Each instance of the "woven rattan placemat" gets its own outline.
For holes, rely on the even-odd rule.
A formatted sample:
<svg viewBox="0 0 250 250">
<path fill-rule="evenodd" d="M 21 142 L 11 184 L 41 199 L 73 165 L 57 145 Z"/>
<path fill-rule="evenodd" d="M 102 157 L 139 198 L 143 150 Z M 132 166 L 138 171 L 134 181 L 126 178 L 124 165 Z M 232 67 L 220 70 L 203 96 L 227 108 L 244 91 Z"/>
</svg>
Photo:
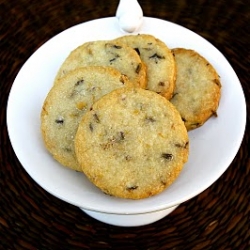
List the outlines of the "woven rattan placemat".
<svg viewBox="0 0 250 250">
<path fill-rule="evenodd" d="M 45 191 L 33 181 L 25 171 L 17 159 L 13 151 L 8 137 L 6 123 L 6 107 L 8 95 L 15 77 L 23 64 L 32 53 L 50 38 L 67 28 L 79 23 L 101 17 L 114 16 L 118 1 L 108 0 L 104 1 L 90 0 L 48 0 L 38 1 L 24 0 L 14 1 L 0 0 L 0 89 L 1 123 L 0 142 L 0 249 L 10 250 L 15 249 L 37 249 L 41 250 L 54 249 L 150 249 L 250 249 L 249 207 L 250 199 L 249 195 L 250 177 L 249 144 L 249 117 L 244 139 L 237 155 L 227 170 L 212 186 L 196 197 L 182 204 L 171 214 L 159 221 L 146 226 L 131 228 L 123 228 L 104 224 L 89 217 L 77 208 L 54 197 Z M 177 23 L 190 29 L 207 39 L 225 55 L 235 70 L 242 84 L 247 102 L 247 110 L 249 111 L 250 86 L 249 81 L 250 57 L 249 51 L 250 31 L 250 10 L 247 1 L 234 0 L 200 1 L 170 0 L 166 1 L 158 0 L 140 0 L 145 16 L 157 17 Z M 23 117 L 17 117 L 17 123 Z"/>
</svg>

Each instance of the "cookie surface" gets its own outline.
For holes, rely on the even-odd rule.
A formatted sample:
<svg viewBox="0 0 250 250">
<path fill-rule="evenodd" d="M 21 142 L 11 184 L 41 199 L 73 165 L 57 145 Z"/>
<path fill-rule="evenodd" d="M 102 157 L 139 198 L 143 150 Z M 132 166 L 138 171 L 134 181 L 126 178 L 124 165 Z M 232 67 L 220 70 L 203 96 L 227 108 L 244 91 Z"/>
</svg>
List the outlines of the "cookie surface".
<svg viewBox="0 0 250 250">
<path fill-rule="evenodd" d="M 174 95 L 171 101 L 180 113 L 185 124 L 188 130 L 194 129 L 203 125 L 211 116 L 215 115 L 219 104 L 221 93 L 221 85 L 219 76 L 211 64 L 204 58 L 195 51 L 181 48 L 177 48 L 172 50 L 175 56 L 177 71 L 176 87 L 174 93 Z"/>
<path fill-rule="evenodd" d="M 128 35 L 120 37 L 115 40 L 116 41 L 126 44 L 136 50 L 140 56 L 142 60 L 146 65 L 147 71 L 147 89 L 158 93 L 168 99 L 172 97 L 175 86 L 176 74 L 176 70 L 175 61 L 171 51 L 165 43 L 151 35 L 143 34 L 137 35 Z"/>
<path fill-rule="evenodd" d="M 58 162 L 67 167 L 80 171 L 82 171 L 78 164 L 75 157 L 74 142 L 75 135 L 79 122 L 84 114 L 88 111 L 94 102 L 104 95 L 113 90 L 131 84 L 123 74 L 112 68 L 104 67 L 85 67 L 74 70 L 59 80 L 59 84 L 55 84 L 51 89 L 44 102 L 41 114 L 41 130 L 45 145 L 48 150 Z"/>
<path fill-rule="evenodd" d="M 58 72 L 56 77 L 55 82 L 69 72 L 79 67 L 88 66 L 107 66 L 112 67 L 116 69 L 128 77 L 130 81 L 135 82 L 139 87 L 146 88 L 146 71 L 145 66 L 142 62 L 136 51 L 126 45 L 122 45 L 117 42 L 111 41 L 105 41 L 99 40 L 97 41 L 87 42 L 73 50 L 65 60 L 61 66 Z"/>
<path fill-rule="evenodd" d="M 75 139 L 75 150 L 78 161 L 87 177 L 98 187 L 105 193 L 111 195 L 123 198 L 138 199 L 145 198 L 159 193 L 171 184 L 178 176 L 188 158 L 189 146 L 188 134 L 179 113 L 171 103 L 163 97 L 154 92 L 138 88 L 121 88 L 106 95 L 94 104 L 91 110 L 84 115 L 79 125 Z"/>
</svg>

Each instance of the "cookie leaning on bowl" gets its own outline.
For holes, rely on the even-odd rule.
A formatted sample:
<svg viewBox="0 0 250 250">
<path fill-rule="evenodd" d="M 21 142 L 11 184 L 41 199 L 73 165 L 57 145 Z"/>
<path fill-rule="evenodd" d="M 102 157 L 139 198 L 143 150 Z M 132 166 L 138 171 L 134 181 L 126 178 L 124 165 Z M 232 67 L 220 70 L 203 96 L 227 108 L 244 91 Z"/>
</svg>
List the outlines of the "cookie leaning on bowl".
<svg viewBox="0 0 250 250">
<path fill-rule="evenodd" d="M 118 42 L 123 43 L 135 49 L 138 53 L 142 60 L 146 64 L 147 76 L 147 89 L 158 93 L 168 99 L 172 97 L 174 91 L 176 78 L 176 67 L 174 58 L 171 51 L 164 42 L 158 39 L 151 35 L 145 34 L 141 34 L 137 35 L 128 35 L 120 37 L 114 40 Z"/>
<path fill-rule="evenodd" d="M 189 148 L 189 141 L 187 131 L 181 118 L 179 113 L 173 105 L 165 98 L 152 91 L 146 90 L 139 88 L 122 88 L 113 91 L 106 95 L 93 104 L 92 109 L 83 116 L 78 128 L 75 139 L 75 150 L 78 161 L 83 171 L 90 180 L 105 193 L 122 198 L 139 199 L 158 194 L 168 187 L 178 176 L 188 158 Z"/>
<path fill-rule="evenodd" d="M 180 113 L 187 129 L 190 130 L 200 127 L 213 115 L 217 116 L 217 111 L 221 95 L 221 85 L 219 76 L 214 68 L 206 59 L 196 52 L 197 51 L 181 48 L 177 48 L 172 50 L 175 57 L 177 69 L 176 87 L 174 93 L 174 95 L 171 101 Z"/>
<path fill-rule="evenodd" d="M 55 83 L 62 77 L 72 70 L 80 67 L 87 66 L 107 66 L 112 67 L 116 69 L 128 77 L 130 81 L 134 82 L 139 87 L 146 88 L 146 71 L 145 66 L 142 62 L 138 54 L 131 47 L 121 44 L 117 42 L 111 41 L 98 40 L 85 43 L 75 49 L 70 53 L 61 66 L 59 70 L 55 79 Z"/>
<path fill-rule="evenodd" d="M 44 142 L 46 147 L 56 160 L 65 166 L 78 171 L 82 171 L 77 162 L 75 155 L 74 144 L 75 134 L 79 123 L 83 115 L 89 110 L 93 103 L 106 94 L 115 89 L 133 85 L 125 76 L 113 68 L 107 67 L 90 66 L 77 69 L 72 71 L 59 80 L 58 84 L 53 85 L 44 102 L 41 114 L 41 129 Z"/>
</svg>

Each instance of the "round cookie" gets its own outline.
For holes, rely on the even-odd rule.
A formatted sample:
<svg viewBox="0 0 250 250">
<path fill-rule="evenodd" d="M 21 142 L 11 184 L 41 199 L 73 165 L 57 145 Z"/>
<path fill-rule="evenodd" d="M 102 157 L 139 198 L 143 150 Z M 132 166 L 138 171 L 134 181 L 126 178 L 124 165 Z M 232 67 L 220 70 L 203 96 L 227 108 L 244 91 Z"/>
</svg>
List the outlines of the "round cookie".
<svg viewBox="0 0 250 250">
<path fill-rule="evenodd" d="M 94 102 L 104 95 L 115 89 L 132 85 L 132 83 L 128 81 L 127 77 L 123 75 L 115 69 L 108 67 L 89 66 L 77 69 L 71 72 L 59 80 L 59 84 L 53 85 L 44 102 L 41 114 L 41 129 L 44 142 L 46 147 L 56 160 L 65 166 L 81 172 L 75 156 L 74 143 L 75 134 L 79 123 L 82 117 L 90 108 Z"/>
<path fill-rule="evenodd" d="M 176 74 L 176 70 L 175 61 L 171 51 L 165 43 L 151 35 L 143 34 L 137 35 L 128 35 L 120 37 L 114 40 L 123 43 L 133 48 L 137 51 L 140 56 L 142 60 L 146 65 L 147 71 L 147 89 L 158 93 L 168 99 L 172 97 L 174 90 L 175 86 Z"/>
<path fill-rule="evenodd" d="M 55 82 L 56 83 L 58 79 L 62 77 L 72 70 L 73 70 L 79 67 L 88 66 L 107 66 L 112 67 L 116 69 L 128 77 L 130 81 L 135 82 L 139 87 L 146 88 L 146 69 L 140 58 L 136 52 L 131 48 L 125 45 L 112 41 L 107 41 L 99 40 L 95 41 L 87 42 L 73 50 L 66 59 L 61 66 L 58 72 L 56 77 Z"/>
<path fill-rule="evenodd" d="M 100 99 L 93 105 L 91 110 L 84 115 L 82 120 L 79 125 L 75 139 L 75 150 L 78 161 L 83 171 L 90 180 L 105 193 L 111 195 L 122 198 L 139 199 L 148 197 L 160 193 L 176 179 L 188 158 L 189 148 L 189 141 L 187 131 L 181 118 L 178 111 L 175 108 L 167 99 L 151 91 L 139 88 L 122 88 L 113 91 Z"/>
<path fill-rule="evenodd" d="M 177 73 L 176 86 L 173 97 L 171 101 L 180 113 L 183 120 L 188 130 L 191 130 L 201 126 L 213 115 L 217 116 L 216 112 L 219 104 L 221 93 L 221 86 L 220 79 L 216 71 L 210 63 L 203 57 L 195 51 L 182 48 L 177 48 L 172 50 L 175 57 L 177 69 Z"/>
</svg>

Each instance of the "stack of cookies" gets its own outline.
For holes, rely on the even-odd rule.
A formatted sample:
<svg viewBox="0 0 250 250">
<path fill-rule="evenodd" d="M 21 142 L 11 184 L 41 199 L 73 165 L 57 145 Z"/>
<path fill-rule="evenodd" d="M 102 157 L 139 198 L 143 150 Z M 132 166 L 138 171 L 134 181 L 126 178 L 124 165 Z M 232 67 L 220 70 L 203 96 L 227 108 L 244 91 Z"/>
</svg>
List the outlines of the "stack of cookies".
<svg viewBox="0 0 250 250">
<path fill-rule="evenodd" d="M 179 48 L 170 50 L 166 44 L 151 35 L 126 35 L 111 41 L 95 41 L 85 43 L 71 52 L 61 66 L 57 74 L 53 85 L 44 102 L 41 114 L 41 128 L 45 146 L 55 159 L 64 166 L 84 173 L 89 179 L 94 184 L 107 194 L 121 198 L 140 199 L 155 195 L 163 191 L 177 178 L 188 159 L 189 149 L 188 130 L 202 126 L 207 119 L 216 113 L 220 98 L 220 79 L 214 68 L 200 55 L 196 51 Z"/>
</svg>

